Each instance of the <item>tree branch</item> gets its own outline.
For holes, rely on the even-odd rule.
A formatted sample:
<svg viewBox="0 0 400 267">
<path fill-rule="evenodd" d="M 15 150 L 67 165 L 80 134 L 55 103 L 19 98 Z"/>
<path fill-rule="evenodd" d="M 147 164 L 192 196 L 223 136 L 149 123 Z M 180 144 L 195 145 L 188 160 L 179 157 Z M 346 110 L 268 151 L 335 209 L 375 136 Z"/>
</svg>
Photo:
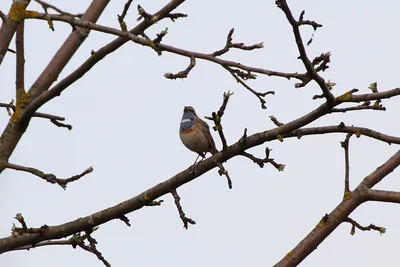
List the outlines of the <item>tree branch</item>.
<svg viewBox="0 0 400 267">
<path fill-rule="evenodd" d="M 24 73 L 25 68 L 24 47 L 24 21 L 21 21 L 17 29 L 16 34 L 16 90 L 21 89 L 25 91 L 25 85 L 24 81 L 25 77 L 25 71 Z"/>
<path fill-rule="evenodd" d="M 34 0 L 41 5 L 44 10 L 44 11 L 47 15 L 49 13 L 47 12 L 49 8 L 52 9 L 61 14 L 64 15 L 68 16 L 81 18 L 84 15 L 82 14 L 72 14 L 68 12 L 63 11 L 55 6 L 47 3 L 43 1 L 39 0 Z"/>
<path fill-rule="evenodd" d="M 368 201 L 387 202 L 400 204 L 400 192 L 381 190 L 370 189 L 362 192 L 365 199 Z"/>
<path fill-rule="evenodd" d="M 349 140 L 353 133 L 348 133 L 346 136 L 345 140 L 342 142 L 341 143 L 342 148 L 344 148 L 345 158 L 345 181 L 344 194 L 344 198 L 349 197 L 350 192 L 349 179 L 349 167 L 350 169 L 349 162 Z"/>
<path fill-rule="evenodd" d="M 300 32 L 299 26 L 305 23 L 301 22 L 303 19 L 300 15 L 300 22 L 298 21 L 294 18 L 286 0 L 277 0 L 276 3 L 279 8 L 285 13 L 287 19 L 291 25 L 293 30 L 297 47 L 300 54 L 300 58 L 302 61 L 310 77 L 318 84 L 322 91 L 324 96 L 328 102 L 332 102 L 334 98 L 329 89 L 325 81 L 317 72 L 314 68 L 313 65 L 307 55 Z"/>
<path fill-rule="evenodd" d="M 36 111 L 33 115 L 33 117 L 48 119 L 55 125 L 59 127 L 63 127 L 69 129 L 67 130 L 72 130 L 72 125 L 68 124 L 61 123 L 60 121 L 65 121 L 65 118 L 63 117 L 58 116 L 45 113 L 37 112 Z M 9 116 L 12 116 L 12 113 L 15 112 L 16 108 L 12 101 L 11 103 L 0 103 L 0 107 L 2 107 L 6 108 L 7 112 L 8 112 Z"/>
<path fill-rule="evenodd" d="M 53 184 L 57 184 L 61 186 L 64 189 L 66 189 L 68 183 L 70 183 L 78 180 L 82 177 L 92 172 L 94 168 L 90 167 L 87 169 L 82 173 L 78 175 L 75 175 L 69 178 L 64 179 L 60 178 L 57 178 L 54 174 L 48 173 L 50 174 L 47 174 L 37 169 L 14 164 L 6 162 L 6 163 L 1 164 L 3 168 L 6 168 L 30 173 L 36 176 L 41 178 L 46 181 Z"/>
<path fill-rule="evenodd" d="M 171 195 L 173 196 L 174 200 L 176 206 L 180 217 L 184 225 L 183 227 L 186 229 L 188 229 L 188 224 L 190 224 L 195 225 L 196 223 L 195 221 L 187 217 L 186 216 L 180 203 L 181 198 L 180 197 L 175 189 L 171 190 Z"/>
<path fill-rule="evenodd" d="M 26 8 L 29 4 L 31 0 L 14 0 L 10 8 L 8 15 L 6 19 L 7 23 L 4 22 L 5 18 L 2 14 L 1 18 L 4 19 L 0 29 L 0 66 L 8 50 L 9 45 L 18 27 L 19 23 L 23 20 L 26 13 Z"/>
<path fill-rule="evenodd" d="M 120 26 L 122 31 L 127 31 L 127 26 L 124 20 L 127 13 L 133 0 L 128 0 L 125 4 L 121 15 L 117 15 Z"/>
<path fill-rule="evenodd" d="M 364 194 L 365 189 L 369 189 L 374 185 L 373 181 L 379 181 L 385 177 L 396 168 L 400 165 L 400 151 L 398 151 L 388 160 L 363 180 L 352 193 L 350 198 L 342 201 L 331 213 L 326 215 L 308 235 L 292 250 L 274 266 L 277 267 L 297 266 L 299 264 L 321 244 L 325 239 L 328 236 L 343 222 L 347 219 L 350 214 L 360 205 L 365 201 Z"/>
<path fill-rule="evenodd" d="M 355 234 L 355 230 L 356 228 L 362 231 L 368 231 L 373 230 L 378 231 L 381 235 L 385 233 L 386 231 L 387 230 L 383 227 L 380 227 L 373 224 L 371 224 L 368 226 L 363 226 L 361 225 L 357 222 L 349 217 L 348 217 L 343 221 L 350 223 L 352 226 L 350 234 L 353 235 Z"/>
<path fill-rule="evenodd" d="M 345 126 L 343 122 L 340 125 L 334 126 L 313 127 L 307 128 L 301 128 L 292 132 L 283 135 L 284 138 L 293 137 L 297 137 L 299 140 L 302 136 L 311 135 L 318 135 L 330 133 L 352 133 L 359 137 L 362 135 L 367 136 L 374 139 L 385 142 L 389 144 L 400 144 L 400 137 L 391 136 L 367 128 L 354 126 Z"/>
</svg>

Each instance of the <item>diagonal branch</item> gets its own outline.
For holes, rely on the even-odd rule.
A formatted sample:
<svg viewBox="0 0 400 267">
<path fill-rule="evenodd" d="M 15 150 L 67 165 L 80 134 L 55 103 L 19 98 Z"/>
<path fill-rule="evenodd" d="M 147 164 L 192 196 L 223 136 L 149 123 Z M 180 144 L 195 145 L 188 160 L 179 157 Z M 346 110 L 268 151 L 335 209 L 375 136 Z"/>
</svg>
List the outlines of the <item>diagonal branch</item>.
<svg viewBox="0 0 400 267">
<path fill-rule="evenodd" d="M 306 49 L 305 49 L 299 28 L 300 25 L 302 25 L 302 22 L 297 21 L 293 16 L 291 11 L 288 5 L 286 0 L 277 0 L 276 3 L 279 8 L 285 13 L 287 19 L 291 25 L 293 30 L 294 35 L 297 47 L 300 54 L 300 58 L 302 61 L 310 77 L 318 84 L 322 91 L 324 96 L 328 102 L 332 102 L 334 98 L 329 89 L 325 81 L 317 72 L 314 68 L 313 65 L 307 55 Z M 302 20 L 302 16 L 300 16 L 300 20 Z"/>
<path fill-rule="evenodd" d="M 116 205 L 84 217 L 60 225 L 52 226 L 48 226 L 39 234 L 31 234 L 15 237 L 6 237 L 0 239 L 0 253 L 12 250 L 16 248 L 46 240 L 50 240 L 59 239 L 73 234 L 105 223 L 114 219 L 120 219 L 122 215 L 135 211 L 146 206 L 149 202 L 169 193 L 173 190 L 199 177 L 206 172 L 216 167 L 218 162 L 224 162 L 232 158 L 241 154 L 246 150 L 272 140 L 276 140 L 278 135 L 283 136 L 309 124 L 324 115 L 332 108 L 332 104 L 324 103 L 314 110 L 303 116 L 278 127 L 262 132 L 247 136 L 234 144 L 226 148 L 223 153 L 218 153 L 202 161 L 196 165 L 197 172 L 193 173 L 190 167 L 167 180 L 152 187 L 134 197 Z M 364 183 L 354 190 L 350 199 L 342 202 L 331 214 L 334 219 L 332 224 L 327 228 L 323 227 L 319 227 L 318 232 L 314 232 L 309 236 L 305 238 L 311 240 L 311 244 L 318 245 L 335 229 L 342 219 L 346 218 L 363 200 L 360 193 L 361 189 L 365 187 Z M 363 179 L 368 181 L 367 185 L 373 185 L 373 183 L 384 177 L 400 164 L 400 151 L 390 159 L 368 177 Z M 316 248 L 314 247 L 310 250 L 303 247 L 299 247 L 290 253 L 295 257 L 295 262 L 300 262 L 310 253 Z M 334 105 L 339 105 L 341 101 L 335 101 Z"/>
<path fill-rule="evenodd" d="M 176 206 L 180 217 L 184 225 L 184 229 L 188 229 L 188 224 L 190 224 L 195 225 L 196 223 L 195 221 L 187 217 L 186 216 L 180 203 L 181 198 L 180 197 L 177 192 L 176 189 L 172 189 L 174 190 L 171 190 L 171 195 L 173 196 L 174 200 Z"/>
<path fill-rule="evenodd" d="M 47 90 L 50 86 L 58 77 L 62 70 L 85 39 L 84 33 L 89 31 L 87 30 L 81 30 L 73 32 L 67 39 L 62 46 L 54 56 L 46 68 L 27 93 L 21 94 L 20 102 L 25 105 L 21 109 L 25 110 L 26 104 L 30 105 L 31 101 L 40 95 L 43 91 Z M 36 110 L 35 110 L 22 120 L 19 118 L 26 112 L 16 112 L 14 119 L 13 116 L 0 137 L 0 151 L 2 152 L 0 156 L 0 161 L 7 161 L 13 152 L 25 131 L 28 126 L 29 122 Z M 88 21 L 96 21 L 105 8 L 109 1 L 107 0 L 94 0 L 82 18 Z M 37 13 L 38 12 L 22 12 L 25 18 Z M 0 174 L 5 168 L 0 167 Z M 1 60 L 1 49 L 0 47 L 0 62 Z M 19 107 L 18 99 L 17 97 L 17 107 Z M 2 40 L 1 33 L 0 34 L 0 40 Z"/>
<path fill-rule="evenodd" d="M 369 189 L 373 186 L 375 181 L 380 181 L 400 165 L 400 149 L 388 160 L 380 166 L 363 180 L 352 193 L 350 198 L 342 201 L 333 211 L 325 216 L 316 226 L 300 243 L 275 265 L 275 267 L 292 266 L 296 266 L 299 264 L 321 244 L 341 223 L 345 221 L 354 210 L 365 201 L 364 195 L 365 190 Z"/>
<path fill-rule="evenodd" d="M 14 0 L 11 6 L 7 17 L 3 16 L 4 14 L 1 17 L 3 20 L 0 30 L 0 66 L 8 50 L 9 45 L 20 23 L 23 19 L 26 13 L 26 8 L 29 4 L 31 0 Z M 7 23 L 4 22 L 7 21 Z"/>
</svg>

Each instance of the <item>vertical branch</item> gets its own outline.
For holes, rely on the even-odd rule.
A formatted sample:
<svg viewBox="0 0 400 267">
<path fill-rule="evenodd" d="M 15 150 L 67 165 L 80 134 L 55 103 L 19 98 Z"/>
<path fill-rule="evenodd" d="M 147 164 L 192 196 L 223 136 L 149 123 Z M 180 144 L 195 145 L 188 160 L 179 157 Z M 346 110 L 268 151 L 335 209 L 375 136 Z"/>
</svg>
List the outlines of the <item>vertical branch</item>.
<svg viewBox="0 0 400 267">
<path fill-rule="evenodd" d="M 16 88 L 25 90 L 24 79 L 24 66 L 25 62 L 24 53 L 24 21 L 22 21 L 18 27 L 16 34 Z"/>
<path fill-rule="evenodd" d="M 0 29 L 0 66 L 8 50 L 9 45 L 18 27 L 19 23 L 23 20 L 25 12 L 30 0 L 13 0 L 13 4 L 11 6 L 6 20 L 5 21 L 2 15 L 3 21 L 2 25 Z"/>
<path fill-rule="evenodd" d="M 344 194 L 344 198 L 346 199 L 351 196 L 348 194 L 350 193 L 349 178 L 349 140 L 352 135 L 352 133 L 348 133 L 346 136 L 345 140 L 342 142 L 341 141 L 341 145 L 344 149 L 345 157 L 345 183 Z"/>
</svg>

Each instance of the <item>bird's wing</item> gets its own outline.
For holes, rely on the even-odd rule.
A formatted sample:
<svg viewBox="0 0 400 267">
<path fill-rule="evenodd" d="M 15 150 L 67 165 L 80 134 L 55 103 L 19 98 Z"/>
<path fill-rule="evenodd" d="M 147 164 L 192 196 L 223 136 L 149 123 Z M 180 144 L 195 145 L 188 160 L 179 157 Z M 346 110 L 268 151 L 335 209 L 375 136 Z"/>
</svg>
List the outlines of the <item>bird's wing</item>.
<svg viewBox="0 0 400 267">
<path fill-rule="evenodd" d="M 218 151 L 216 148 L 215 143 L 212 136 L 210 132 L 209 125 L 204 121 L 198 117 L 196 116 L 195 118 L 198 122 L 201 127 L 201 129 L 207 140 L 210 148 L 210 152 L 213 154 L 217 153 Z"/>
</svg>

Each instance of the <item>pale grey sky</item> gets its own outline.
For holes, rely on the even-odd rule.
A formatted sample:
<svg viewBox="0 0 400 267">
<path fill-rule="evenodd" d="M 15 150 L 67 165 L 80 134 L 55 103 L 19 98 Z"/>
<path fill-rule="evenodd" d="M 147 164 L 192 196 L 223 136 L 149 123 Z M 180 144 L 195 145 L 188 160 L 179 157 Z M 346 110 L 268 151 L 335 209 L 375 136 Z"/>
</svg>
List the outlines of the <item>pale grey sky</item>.
<svg viewBox="0 0 400 267">
<path fill-rule="evenodd" d="M 74 126 L 72 131 L 56 127 L 46 120 L 34 119 L 10 160 L 14 163 L 38 168 L 62 177 L 70 177 L 93 165 L 95 172 L 70 185 L 66 191 L 26 173 L 5 170 L 0 177 L 0 236 L 8 236 L 16 213 L 22 212 L 29 227 L 58 224 L 85 216 L 130 198 L 190 166 L 196 156 L 180 143 L 178 131 L 183 105 L 193 105 L 201 116 L 208 115 L 220 106 L 223 92 L 229 90 L 234 92 L 222 122 L 229 145 L 236 142 L 247 126 L 249 135 L 272 127 L 269 116 L 273 114 L 284 123 L 303 115 L 323 102 L 310 99 L 320 90 L 313 84 L 301 89 L 294 89 L 294 81 L 278 78 L 260 76 L 249 84 L 259 91 L 274 90 L 276 95 L 267 97 L 267 110 L 262 110 L 257 99 L 242 87 L 221 66 L 199 60 L 187 79 L 173 81 L 163 78 L 164 73 L 184 70 L 189 59 L 165 53 L 160 57 L 149 48 L 129 43 L 108 56 L 58 98 L 43 107 L 41 111 L 63 116 Z M 273 149 L 271 156 L 278 162 L 286 165 L 285 171 L 279 173 L 269 164 L 262 169 L 246 159 L 237 157 L 225 164 L 233 181 L 233 190 L 228 190 L 225 179 L 214 170 L 178 189 L 186 215 L 198 223 L 187 230 L 183 229 L 171 196 L 165 196 L 161 207 L 145 208 L 128 215 L 132 228 L 117 220 L 101 226 L 93 235 L 99 243 L 98 248 L 113 266 L 272 266 L 296 245 L 318 222 L 325 213 L 329 213 L 342 200 L 344 175 L 344 154 L 340 144 L 345 134 L 332 134 L 265 144 L 250 151 L 261 157 L 266 145 Z M 381 91 L 399 87 L 398 12 L 400 4 L 395 1 L 292 1 L 288 3 L 296 17 L 305 9 L 305 18 L 323 24 L 308 51 L 311 58 L 324 52 L 332 52 L 330 68 L 322 75 L 337 84 L 333 92 L 337 95 L 355 87 L 367 94 L 369 84 L 376 81 Z M 266 48 L 256 51 L 232 51 L 223 57 L 253 66 L 286 72 L 303 71 L 291 29 L 282 11 L 275 6 L 275 1 L 221 1 L 188 1 L 178 8 L 177 12 L 187 13 L 189 17 L 175 21 L 163 20 L 146 32 L 151 37 L 168 26 L 169 32 L 163 42 L 183 48 L 203 52 L 212 52 L 223 47 L 230 28 L 235 27 L 234 41 L 250 44 L 264 42 Z M 350 236 L 350 225 L 341 225 L 300 266 L 391 266 L 397 262 L 400 218 L 398 206 L 389 204 L 365 203 L 350 216 L 363 225 L 374 224 L 388 228 L 383 237 L 376 232 L 358 232 Z M 55 22 L 55 32 L 50 32 L 45 21 L 27 21 L 26 26 L 26 87 L 31 86 L 70 31 L 70 26 Z M 22 252 L 10 252 L 0 256 L 0 267 L 34 266 L 102 266 L 95 256 L 81 250 L 64 247 L 44 247 Z M 329 115 L 311 124 L 322 126 L 344 123 L 367 127 L 389 134 L 399 136 L 398 118 L 400 102 L 397 98 L 383 101 L 388 111 L 363 111 L 352 113 Z M 351 139 L 351 188 L 392 155 L 398 148 L 364 137 Z M 90 56 L 90 52 L 113 40 L 113 36 L 93 32 L 58 79 L 66 76 Z M 14 98 L 15 76 L 15 56 L 8 53 L 0 69 L 0 102 L 7 102 Z M 117 17 L 126 1 L 112 1 L 99 20 L 99 24 L 118 27 Z M 150 13 L 165 5 L 167 1 L 135 1 L 126 21 L 130 29 L 136 24 L 136 7 L 139 3 Z M 83 12 L 91 1 L 64 1 L 48 1 L 69 12 Z M 377 186 L 382 189 L 400 190 L 397 170 Z M 0 112 L 0 123 L 5 126 L 9 118 L 5 110 Z M 0 10 L 7 12 L 11 1 L 1 0 Z M 312 29 L 303 29 L 303 39 L 308 40 L 312 33 Z M 222 145 L 217 134 L 212 132 L 218 148 Z M 28 8 L 42 11 L 35 2 Z"/>
</svg>

